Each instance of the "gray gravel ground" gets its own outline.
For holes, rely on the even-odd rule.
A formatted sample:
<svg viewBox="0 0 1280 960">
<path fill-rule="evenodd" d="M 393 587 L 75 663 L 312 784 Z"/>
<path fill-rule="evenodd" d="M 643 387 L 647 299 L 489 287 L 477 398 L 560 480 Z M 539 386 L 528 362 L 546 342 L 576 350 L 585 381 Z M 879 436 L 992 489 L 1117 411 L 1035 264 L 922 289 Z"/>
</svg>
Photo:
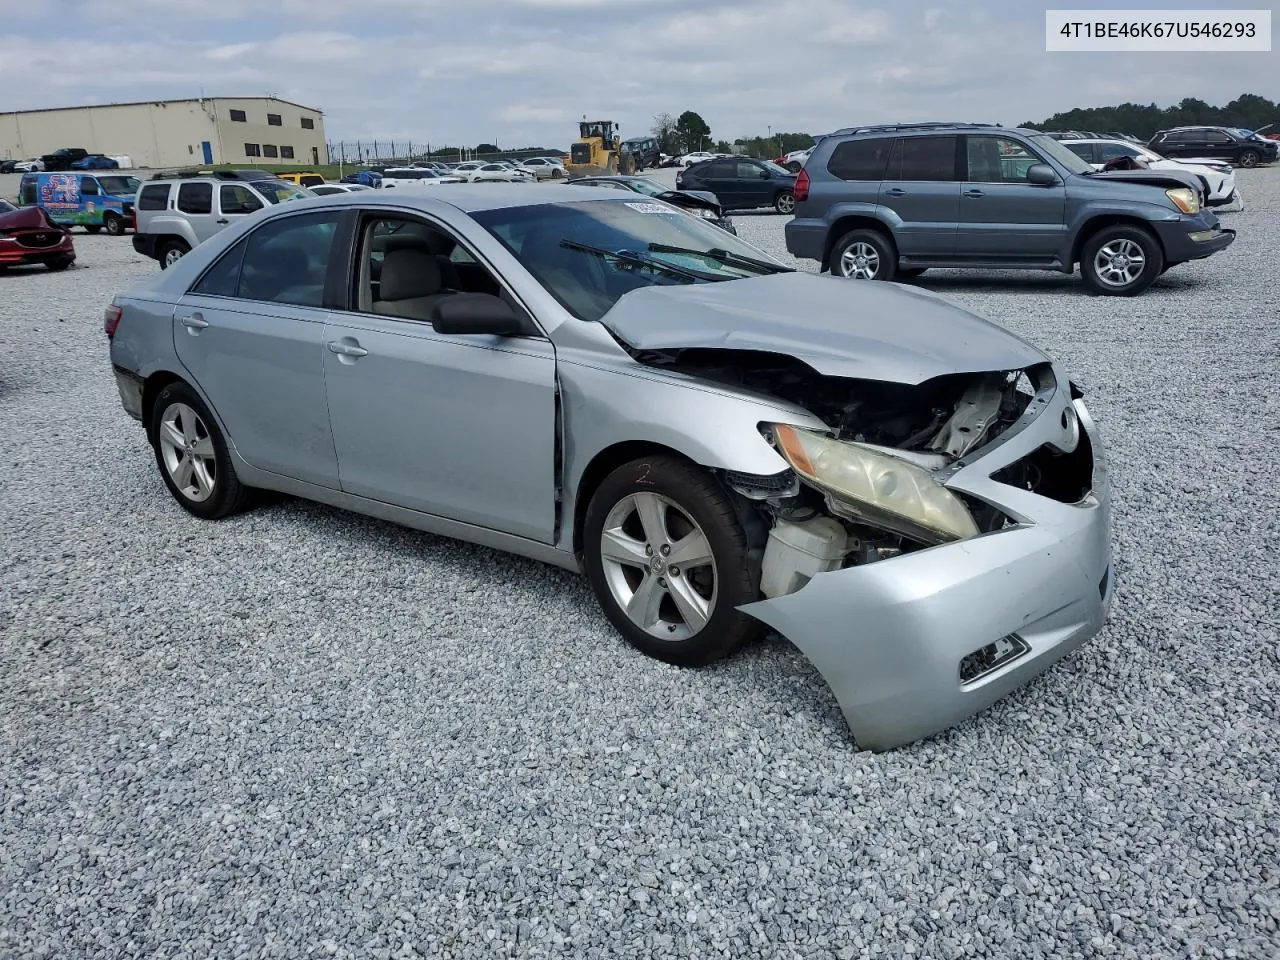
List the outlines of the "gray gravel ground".
<svg viewBox="0 0 1280 960">
<path fill-rule="evenodd" d="M 854 752 L 833 698 L 801 656 L 781 640 L 764 641 L 715 668 L 686 672 L 645 659 L 619 642 L 579 578 L 536 564 L 289 499 L 215 525 L 189 518 L 166 495 L 139 428 L 121 411 L 107 363 L 100 310 L 117 288 L 156 269 L 120 238 L 76 236 L 82 265 L 66 274 L 10 273 L 0 285 L 0 957 L 408 957 L 412 956 L 1268 958 L 1280 955 L 1277 664 L 1280 343 L 1276 342 L 1280 168 L 1239 173 L 1250 207 L 1227 218 L 1241 238 L 1225 255 L 1175 269 L 1138 300 L 1090 298 L 1075 277 L 939 271 L 921 284 L 985 312 L 1046 347 L 1077 373 L 1108 440 L 1115 481 L 1119 585 L 1112 621 L 1099 638 L 1027 688 L 952 731 L 885 756 Z M 782 254 L 782 217 L 738 215 L 742 236 Z"/>
</svg>

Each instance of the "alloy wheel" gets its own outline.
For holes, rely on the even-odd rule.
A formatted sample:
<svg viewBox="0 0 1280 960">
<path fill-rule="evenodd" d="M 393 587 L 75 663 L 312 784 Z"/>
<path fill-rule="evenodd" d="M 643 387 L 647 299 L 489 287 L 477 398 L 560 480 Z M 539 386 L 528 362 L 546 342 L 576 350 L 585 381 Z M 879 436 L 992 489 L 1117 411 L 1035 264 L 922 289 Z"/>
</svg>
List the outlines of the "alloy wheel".
<svg viewBox="0 0 1280 960">
<path fill-rule="evenodd" d="M 158 438 L 165 467 L 176 489 L 185 497 L 194 502 L 204 502 L 214 494 L 216 480 L 216 452 L 208 428 L 193 408 L 184 403 L 174 402 L 165 408 L 161 421 Z"/>
<path fill-rule="evenodd" d="M 643 492 L 627 495 L 614 506 L 604 521 L 600 542 L 600 553 L 605 580 L 616 604 L 637 627 L 661 640 L 684 640 L 701 631 L 713 614 L 717 597 L 717 574 L 710 544 L 703 530 L 676 502 L 660 494 Z"/>
<path fill-rule="evenodd" d="M 779 213 L 786 214 L 793 212 L 795 204 L 794 196 L 789 193 L 779 195 L 776 206 Z"/>
<path fill-rule="evenodd" d="M 1102 283 L 1112 287 L 1124 287 L 1136 281 L 1141 275 L 1146 266 L 1146 256 L 1141 246 L 1133 240 L 1122 238 L 1105 243 L 1098 251 L 1094 258 L 1094 272 Z"/>
<path fill-rule="evenodd" d="M 171 247 L 164 253 L 164 264 L 167 268 L 173 265 L 183 256 L 183 251 L 175 247 Z"/>
<path fill-rule="evenodd" d="M 849 246 L 840 256 L 840 270 L 843 277 L 854 279 L 874 279 L 880 271 L 880 255 L 874 246 L 864 241 L 859 241 Z"/>
</svg>

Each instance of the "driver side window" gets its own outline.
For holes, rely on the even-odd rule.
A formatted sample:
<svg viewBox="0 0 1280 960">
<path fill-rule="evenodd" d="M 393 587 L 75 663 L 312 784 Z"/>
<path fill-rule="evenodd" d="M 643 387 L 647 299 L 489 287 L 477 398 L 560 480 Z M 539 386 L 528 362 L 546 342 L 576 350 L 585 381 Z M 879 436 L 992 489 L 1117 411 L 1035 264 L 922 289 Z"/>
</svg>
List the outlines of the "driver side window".
<svg viewBox="0 0 1280 960">
<path fill-rule="evenodd" d="M 967 143 L 968 180 L 972 182 L 1001 183 L 1027 183 L 1027 171 L 1032 165 L 1042 162 L 1040 158 L 1031 152 L 1019 142 L 999 137 L 979 136 L 969 136 Z"/>
<path fill-rule="evenodd" d="M 459 292 L 485 293 L 502 297 L 502 288 L 492 274 L 444 228 L 421 220 L 398 216 L 374 216 L 366 219 L 362 228 L 356 296 L 356 310 L 429 323 L 432 307 L 443 298 Z"/>
<path fill-rule="evenodd" d="M 247 188 L 238 184 L 225 184 L 220 187 L 219 200 L 221 212 L 225 215 L 246 214 L 261 209 L 263 205 L 256 195 Z"/>
<path fill-rule="evenodd" d="M 1101 158 L 1104 163 L 1118 157 L 1128 157 L 1135 158 L 1140 155 L 1136 149 L 1118 144 L 1106 144 L 1102 146 Z"/>
</svg>

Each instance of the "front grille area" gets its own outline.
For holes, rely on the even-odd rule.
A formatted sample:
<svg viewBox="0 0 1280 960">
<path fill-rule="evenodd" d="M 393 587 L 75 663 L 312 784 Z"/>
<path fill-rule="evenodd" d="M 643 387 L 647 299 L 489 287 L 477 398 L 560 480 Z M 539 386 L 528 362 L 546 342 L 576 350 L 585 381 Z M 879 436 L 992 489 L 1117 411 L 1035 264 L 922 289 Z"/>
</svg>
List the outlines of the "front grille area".
<svg viewBox="0 0 1280 960">
<path fill-rule="evenodd" d="M 1075 451 L 1064 453 L 1049 445 L 1043 445 L 1029 455 L 992 474 L 992 479 L 1067 504 L 1079 503 L 1091 490 L 1094 462 L 1092 446 L 1087 433 L 1081 430 Z"/>
<path fill-rule="evenodd" d="M 55 247 L 62 242 L 63 235 L 61 231 L 55 230 L 45 230 L 19 233 L 16 237 L 19 245 L 29 248 L 36 249 Z"/>
<path fill-rule="evenodd" d="M 969 684 L 1019 658 L 1030 650 L 1029 645 L 1016 634 L 1010 634 L 967 655 L 959 662 L 959 676 L 961 684 Z"/>
</svg>

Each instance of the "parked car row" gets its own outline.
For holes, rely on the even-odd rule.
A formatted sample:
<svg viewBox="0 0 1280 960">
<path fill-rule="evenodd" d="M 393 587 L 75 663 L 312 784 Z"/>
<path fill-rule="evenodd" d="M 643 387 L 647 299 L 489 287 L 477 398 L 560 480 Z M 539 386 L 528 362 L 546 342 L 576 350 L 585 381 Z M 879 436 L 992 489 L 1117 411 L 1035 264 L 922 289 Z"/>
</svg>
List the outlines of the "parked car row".
<svg viewBox="0 0 1280 960">
<path fill-rule="evenodd" d="M 341 181 L 377 188 L 404 186 L 428 186 L 464 182 L 513 182 L 564 178 L 566 169 L 561 157 L 528 157 L 520 161 L 504 160 L 483 161 L 477 160 L 448 163 L 440 161 L 426 161 L 400 166 L 362 169 L 343 176 Z"/>
</svg>

